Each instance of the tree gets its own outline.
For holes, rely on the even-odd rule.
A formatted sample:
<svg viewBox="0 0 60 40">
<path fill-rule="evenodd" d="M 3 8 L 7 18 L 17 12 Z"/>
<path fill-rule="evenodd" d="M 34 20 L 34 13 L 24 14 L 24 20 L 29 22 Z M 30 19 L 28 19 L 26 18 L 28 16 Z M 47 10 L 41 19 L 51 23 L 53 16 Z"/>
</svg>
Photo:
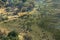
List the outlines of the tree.
<svg viewBox="0 0 60 40">
<path fill-rule="evenodd" d="M 19 40 L 18 35 L 19 34 L 15 31 L 12 31 L 8 33 L 7 37 L 9 37 L 9 39 L 14 40 Z"/>
<path fill-rule="evenodd" d="M 27 1 L 28 0 L 22 0 L 23 3 Z"/>
</svg>

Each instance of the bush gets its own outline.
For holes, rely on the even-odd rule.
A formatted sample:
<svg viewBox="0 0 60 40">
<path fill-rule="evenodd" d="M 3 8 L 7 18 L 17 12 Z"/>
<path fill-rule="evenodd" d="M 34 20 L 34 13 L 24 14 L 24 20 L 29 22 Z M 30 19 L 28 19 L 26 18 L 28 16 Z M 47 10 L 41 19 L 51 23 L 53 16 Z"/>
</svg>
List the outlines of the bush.
<svg viewBox="0 0 60 40">
<path fill-rule="evenodd" d="M 9 37 L 9 39 L 14 40 L 19 40 L 18 35 L 19 34 L 15 31 L 10 31 L 12 32 L 9 32 L 7 37 Z"/>
</svg>

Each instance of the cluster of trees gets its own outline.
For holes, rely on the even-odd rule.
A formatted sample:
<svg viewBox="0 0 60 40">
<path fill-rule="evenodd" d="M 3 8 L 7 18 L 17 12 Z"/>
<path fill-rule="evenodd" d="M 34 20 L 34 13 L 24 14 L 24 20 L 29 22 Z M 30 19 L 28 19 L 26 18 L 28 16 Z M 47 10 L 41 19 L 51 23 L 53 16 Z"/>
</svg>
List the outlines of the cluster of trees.
<svg viewBox="0 0 60 40">
<path fill-rule="evenodd" d="M 1 2 L 0 0 L 1 4 L 4 4 L 4 7 L 8 8 L 7 7 L 15 8 L 14 7 L 19 9 L 16 11 L 20 12 L 19 11 L 25 12 L 26 11 L 31 11 L 34 7 L 34 1 L 32 0 L 1 0 Z M 2 5 L 2 6 L 3 6 L 3 5 Z"/>
<path fill-rule="evenodd" d="M 16 15 L 20 12 L 28 12 L 32 11 L 35 5 L 34 2 L 34 0 L 0 0 L 0 7 L 3 7 L 7 9 L 4 11 L 8 12 L 8 13 L 6 17 L 5 15 L 1 14 L 0 16 L 1 16 L 0 20 L 2 21 L 8 19 L 7 17 L 9 15 L 10 15 L 9 11 L 10 13 L 11 11 L 11 15 Z M 17 8 L 17 10 L 14 9 Z"/>
</svg>

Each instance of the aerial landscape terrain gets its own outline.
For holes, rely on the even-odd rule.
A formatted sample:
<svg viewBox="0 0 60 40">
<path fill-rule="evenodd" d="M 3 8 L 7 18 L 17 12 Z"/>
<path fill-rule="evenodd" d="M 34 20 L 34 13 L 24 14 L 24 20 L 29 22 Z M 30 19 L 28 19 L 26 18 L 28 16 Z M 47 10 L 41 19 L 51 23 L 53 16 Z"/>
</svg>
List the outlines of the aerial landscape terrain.
<svg viewBox="0 0 60 40">
<path fill-rule="evenodd" d="M 0 0 L 0 40 L 60 40 L 60 0 Z"/>
</svg>

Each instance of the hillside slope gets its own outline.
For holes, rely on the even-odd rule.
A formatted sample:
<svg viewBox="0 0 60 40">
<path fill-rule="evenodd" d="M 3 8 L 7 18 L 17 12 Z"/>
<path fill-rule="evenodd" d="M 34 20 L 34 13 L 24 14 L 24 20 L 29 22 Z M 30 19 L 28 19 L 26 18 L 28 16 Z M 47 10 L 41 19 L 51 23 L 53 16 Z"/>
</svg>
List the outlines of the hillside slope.
<svg viewBox="0 0 60 40">
<path fill-rule="evenodd" d="M 11 21 L 3 22 L 3 23 L 0 23 L 0 27 L 2 31 L 2 29 L 4 29 L 4 31 L 6 31 L 8 33 L 9 31 L 13 31 L 14 29 L 15 31 L 22 33 L 22 34 L 26 32 L 28 32 L 26 34 L 28 33 L 28 35 L 30 35 L 32 37 L 32 40 L 55 40 L 53 36 L 53 33 L 49 32 L 41 28 L 41 27 L 40 27 L 37 24 L 35 24 L 35 21 L 34 21 L 35 19 L 34 20 L 32 15 L 34 15 L 33 13 L 32 15 L 29 15 L 30 16 L 27 15 L 14 20 L 11 20 Z M 31 20 L 33 20 L 31 21 Z M 22 32 L 24 32 L 22 33 Z"/>
</svg>

